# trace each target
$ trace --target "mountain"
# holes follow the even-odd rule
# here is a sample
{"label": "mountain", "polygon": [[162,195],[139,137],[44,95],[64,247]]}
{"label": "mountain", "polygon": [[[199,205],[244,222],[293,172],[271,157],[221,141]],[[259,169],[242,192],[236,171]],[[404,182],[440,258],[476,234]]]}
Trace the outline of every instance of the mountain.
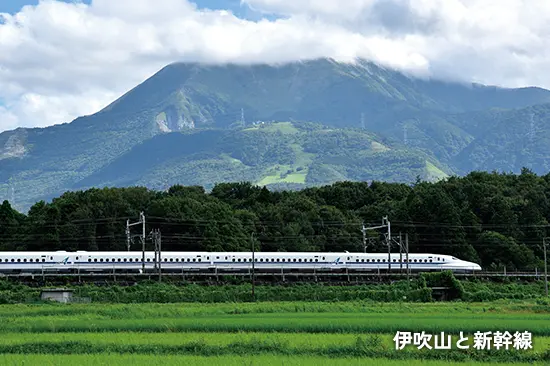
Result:
{"label": "mountain", "polygon": [[[154,187],[175,183],[212,185],[215,181],[249,180],[262,184],[290,184],[300,186],[346,179],[359,180],[373,179],[411,181],[418,175],[425,179],[466,172],[474,168],[491,169],[504,166],[514,170],[525,161],[530,168],[547,167],[548,148],[541,141],[540,150],[520,148],[526,130],[513,127],[531,125],[531,110],[536,111],[535,135],[543,136],[547,130],[545,107],[550,101],[550,91],[538,88],[507,89],[419,79],[364,61],[348,64],[321,59],[275,66],[261,65],[205,65],[193,63],[176,63],[168,66],[96,114],[78,118],[70,123],[39,129],[18,129],[0,134],[0,199],[15,197],[16,208],[25,209],[39,199],[47,199],[68,190],[98,185],[126,185],[141,184]],[[312,121],[319,125],[310,125],[297,121]],[[506,149],[499,141],[506,138]]]}
{"label": "mountain", "polygon": [[245,180],[261,185],[287,185],[302,184],[313,185],[345,180],[371,180],[414,181],[416,176],[440,178],[446,176],[445,172],[435,166],[440,164],[437,160],[420,152],[415,152],[400,146],[385,146],[383,141],[374,135],[360,130],[330,128],[318,124],[293,122],[261,123],[253,127],[235,130],[203,130],[159,135],[137,146],[102,169],[79,182],[71,188],[79,189],[101,186],[117,186],[146,185],[158,188],[165,188],[168,182],[183,182],[210,188],[217,182]]}

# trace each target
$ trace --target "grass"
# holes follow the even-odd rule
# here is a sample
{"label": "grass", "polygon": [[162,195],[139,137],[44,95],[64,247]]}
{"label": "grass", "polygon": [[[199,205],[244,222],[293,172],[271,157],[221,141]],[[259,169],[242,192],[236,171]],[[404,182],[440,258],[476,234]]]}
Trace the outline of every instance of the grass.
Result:
{"label": "grass", "polygon": [[436,181],[447,178],[449,174],[447,174],[437,167],[432,163],[431,162],[426,160],[426,169],[427,175],[426,180],[429,181]]}
{"label": "grass", "polygon": [[[0,305],[0,364],[82,365],[93,364],[184,364],[257,364],[312,365],[367,364],[371,362],[383,365],[444,365],[450,361],[468,364],[488,365],[512,361],[518,364],[550,361],[550,313],[548,305],[523,302],[497,302],[489,304],[443,303],[306,302],[268,302],[264,303],[184,304],[68,304]],[[527,351],[427,350],[419,350],[413,345],[399,352],[394,349],[393,337],[398,330],[439,334],[442,330],[455,336],[463,330],[473,343],[473,332],[492,330],[508,331],[527,330],[533,333],[533,350]]]}
{"label": "grass", "polygon": [[457,333],[463,331],[472,333],[479,330],[531,331],[538,336],[550,336],[550,312],[548,306],[525,303],[479,304],[444,303],[424,304],[391,304],[362,302],[342,303],[280,303],[218,304],[139,304],[131,305],[75,304],[67,306],[49,305],[8,305],[0,308],[0,332],[31,332],[38,333],[61,332],[113,332],[132,331],[155,332],[233,332],[338,333],[393,333],[397,331],[416,331],[421,330],[437,332],[441,331]]}
{"label": "grass", "polygon": [[[337,347],[352,347],[357,344],[358,339],[366,340],[373,336],[378,339],[382,348],[389,349],[394,347],[393,334],[385,334],[367,335],[363,334],[297,333],[280,333],[248,332],[234,333],[214,332],[210,333],[198,332],[178,333],[122,332],[89,332],[83,333],[66,332],[62,333],[4,333],[0,339],[0,348],[10,346],[40,344],[51,344],[50,350],[57,344],[79,343],[91,346],[119,346],[134,345],[165,346],[180,346],[197,342],[205,346],[225,347],[232,345],[270,344],[280,349],[284,349],[293,354],[306,353],[316,354],[326,352]],[[540,352],[550,348],[550,337],[536,337],[532,350],[526,352]],[[469,344],[473,347],[473,336],[469,334]],[[454,343],[458,340],[458,336],[453,335],[452,339]],[[408,346],[407,349],[415,350],[415,346]]]}
{"label": "grass", "polygon": [[[309,169],[305,169],[301,171],[294,171],[294,168],[289,165],[279,165],[279,170],[275,165],[267,169],[265,175],[261,180],[256,183],[257,185],[262,186],[270,184],[281,183],[300,183],[305,184],[306,177]],[[292,170],[293,172],[289,174],[285,174],[288,170]],[[284,177],[280,178],[282,173],[284,173]]]}
{"label": "grass", "polygon": [[9,318],[34,317],[69,316],[87,316],[114,319],[142,319],[221,315],[250,314],[287,314],[316,313],[320,316],[325,313],[354,314],[360,318],[365,314],[398,315],[399,317],[421,315],[444,315],[453,316],[491,314],[499,316],[547,316],[550,312],[550,306],[546,304],[539,304],[523,301],[497,301],[490,303],[391,303],[367,301],[333,302],[293,302],[230,303],[210,303],[160,304],[156,303],[130,304],[59,304],[55,303],[4,305],[0,306],[0,323]]}
{"label": "grass", "polygon": [[[163,366],[170,365],[223,366],[262,365],[307,366],[316,366],[320,365],[333,366],[362,366],[375,364],[379,366],[399,366],[404,365],[403,360],[391,360],[360,358],[336,358],[328,359],[324,357],[307,356],[301,357],[265,355],[257,356],[215,356],[211,357],[170,355],[171,356],[102,354],[100,355],[0,355],[0,364],[8,366],[15,365],[28,365],[33,364],[47,366],[71,366],[76,365],[89,366],[106,365],[104,366],[129,365]],[[450,365],[448,361],[407,360],[406,365],[413,366],[445,366]],[[483,366],[504,366],[542,365],[546,363],[491,363],[469,362],[462,365]]]}
{"label": "grass", "polygon": [[204,332],[277,332],[332,333],[390,333],[398,331],[412,331],[423,330],[433,332],[443,331],[456,333],[460,331],[473,332],[480,330],[491,331],[501,330],[516,331],[528,330],[537,335],[550,336],[550,315],[546,314],[519,315],[505,314],[464,315],[458,314],[451,317],[446,314],[409,314],[406,318],[398,313],[376,314],[330,313],[275,313],[271,314],[246,314],[195,316],[187,318],[175,317],[167,317],[147,319],[116,319],[100,316],[52,316],[45,318],[32,318],[28,317],[6,318],[2,319],[2,332],[24,331],[29,332],[67,332],[112,331],[139,331],[162,332],[166,331],[189,332],[197,331]]}

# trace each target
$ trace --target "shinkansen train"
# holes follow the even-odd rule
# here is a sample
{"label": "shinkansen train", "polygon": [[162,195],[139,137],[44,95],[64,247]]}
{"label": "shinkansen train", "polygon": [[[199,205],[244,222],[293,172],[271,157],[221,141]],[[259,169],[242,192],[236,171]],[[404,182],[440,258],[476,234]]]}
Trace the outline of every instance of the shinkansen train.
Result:
{"label": "shinkansen train", "polygon": [[[256,271],[291,270],[291,271],[332,270],[365,271],[387,271],[389,267],[393,272],[408,266],[411,271],[433,271],[450,270],[456,272],[467,272],[480,271],[481,267],[476,263],[465,261],[449,255],[431,254],[409,254],[407,259],[405,255],[393,254],[388,259],[388,254],[380,253],[347,253],[291,252],[254,252],[254,267]],[[153,270],[157,262],[153,251],[144,252],[138,251],[116,252],[95,252],[79,251],[75,252],[58,251],[54,252],[0,252],[0,273],[34,273],[47,271],[68,272],[137,272]],[[162,271],[195,271],[199,270],[248,271],[252,266],[253,252],[162,252],[160,260]]]}

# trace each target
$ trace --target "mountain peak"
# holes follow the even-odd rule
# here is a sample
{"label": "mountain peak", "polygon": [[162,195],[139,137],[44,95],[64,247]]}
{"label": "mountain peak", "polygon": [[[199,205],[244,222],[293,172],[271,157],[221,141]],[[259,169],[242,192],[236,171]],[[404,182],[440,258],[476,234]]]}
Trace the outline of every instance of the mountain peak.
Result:
{"label": "mountain peak", "polygon": [[[496,162],[501,166],[508,151],[496,148],[494,142],[487,142],[494,149],[486,152],[474,143],[498,128],[486,129],[506,122],[506,118],[517,118],[520,125],[544,130],[545,107],[541,108],[531,124],[529,112],[516,114],[514,110],[550,102],[550,91],[538,88],[507,89],[415,78],[361,59],[350,62],[340,62],[327,58],[271,65],[265,64],[210,64],[181,62],[168,65],[96,114],[76,119],[72,123],[40,129],[21,129],[26,134],[9,132],[0,134],[0,198],[14,185],[27,204],[35,200],[53,196],[84,182],[98,184],[151,184],[159,179],[157,165],[175,173],[173,184],[203,184],[248,178],[258,183],[290,181],[300,178],[298,185],[322,184],[344,179],[383,180],[408,180],[409,173],[428,170],[433,178],[469,170],[469,159],[484,167]],[[328,127],[320,130],[302,125],[299,135],[285,134],[287,124],[260,130],[258,123],[312,121]],[[505,131],[508,146],[518,151],[525,151],[526,144],[517,142],[529,131],[515,134],[509,128]],[[202,149],[222,136],[227,150]],[[547,151],[544,144],[535,161],[541,166]],[[161,156],[152,151],[165,145],[172,150]],[[247,161],[254,161],[255,153],[266,158],[259,163],[248,165]],[[243,167],[230,173],[223,173],[231,164]],[[294,156],[298,162],[287,162],[283,156]],[[146,157],[152,161],[147,167],[140,165]],[[520,161],[531,167],[529,158],[514,159]],[[131,171],[122,168],[129,164],[138,165]],[[338,143],[348,146],[347,151],[337,149]],[[269,170],[275,164],[286,171]],[[270,155],[282,161],[269,161]]]}

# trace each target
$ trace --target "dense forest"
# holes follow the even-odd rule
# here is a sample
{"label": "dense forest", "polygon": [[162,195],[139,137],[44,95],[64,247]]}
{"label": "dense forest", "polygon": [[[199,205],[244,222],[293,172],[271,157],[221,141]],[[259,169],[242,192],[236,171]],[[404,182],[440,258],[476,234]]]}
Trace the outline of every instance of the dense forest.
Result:
{"label": "dense forest", "polygon": [[[48,203],[41,201],[33,205],[26,215],[16,212],[6,200],[0,207],[0,250],[90,250],[126,250],[126,220],[138,221],[140,210],[146,214],[146,231],[161,229],[163,250],[250,251],[252,242],[259,251],[363,251],[361,226],[380,226],[383,216],[389,216],[393,238],[408,233],[410,252],[430,252],[454,255],[463,259],[478,262],[487,270],[524,270],[542,267],[543,239],[548,233],[550,214],[550,174],[539,176],[524,168],[520,175],[479,172],[474,172],[464,177],[452,177],[436,183],[418,181],[413,185],[377,182],[342,182],[327,186],[294,191],[273,191],[247,183],[224,183],[215,185],[210,193],[199,187],[173,186],[166,191],[154,191],[143,187],[94,189],[66,193]],[[368,252],[386,251],[382,231],[370,230]],[[133,250],[139,250],[141,246],[136,240]],[[139,229],[134,227],[133,234],[139,234]],[[152,247],[150,239],[146,246]],[[399,251],[396,244],[392,250]]]}

